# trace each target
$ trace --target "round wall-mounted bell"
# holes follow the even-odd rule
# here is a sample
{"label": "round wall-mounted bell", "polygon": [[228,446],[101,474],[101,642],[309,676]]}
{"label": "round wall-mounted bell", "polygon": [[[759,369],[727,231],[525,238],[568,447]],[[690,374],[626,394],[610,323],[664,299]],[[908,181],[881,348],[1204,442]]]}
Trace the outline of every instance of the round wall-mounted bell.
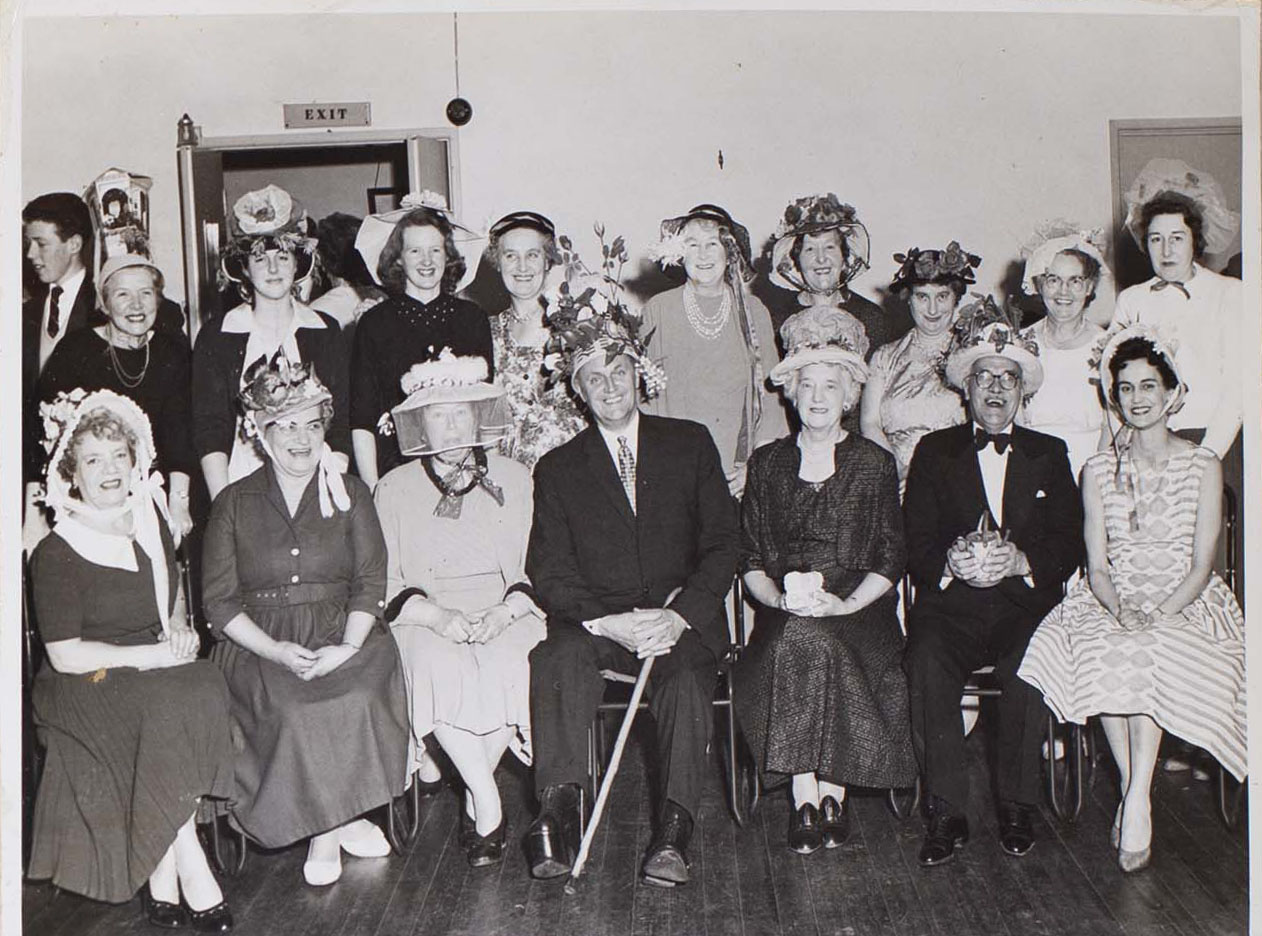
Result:
{"label": "round wall-mounted bell", "polygon": [[451,123],[458,127],[466,125],[471,120],[473,111],[471,104],[464,98],[457,97],[452,99],[446,106],[446,116]]}

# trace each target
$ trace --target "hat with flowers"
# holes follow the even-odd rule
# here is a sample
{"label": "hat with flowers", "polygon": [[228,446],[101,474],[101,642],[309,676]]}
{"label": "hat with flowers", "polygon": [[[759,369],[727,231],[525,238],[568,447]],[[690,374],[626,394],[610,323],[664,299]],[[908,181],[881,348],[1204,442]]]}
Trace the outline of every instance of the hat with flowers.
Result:
{"label": "hat with flowers", "polygon": [[1042,384],[1044,375],[1037,342],[1030,332],[1019,330],[1019,316],[1011,317],[988,294],[984,297],[974,294],[977,299],[959,310],[952,331],[952,337],[945,359],[945,378],[948,384],[962,389],[974,363],[981,358],[995,356],[1006,358],[1017,364],[1021,370],[1023,395],[1032,396]]}

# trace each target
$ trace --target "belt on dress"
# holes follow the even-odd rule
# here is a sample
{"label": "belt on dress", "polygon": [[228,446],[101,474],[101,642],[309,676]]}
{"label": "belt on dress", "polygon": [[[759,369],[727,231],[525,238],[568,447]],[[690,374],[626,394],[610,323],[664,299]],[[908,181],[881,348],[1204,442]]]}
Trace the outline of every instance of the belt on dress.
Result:
{"label": "belt on dress", "polygon": [[328,601],[346,601],[350,595],[350,586],[346,583],[301,583],[281,585],[274,588],[249,591],[242,596],[247,607],[276,607]]}

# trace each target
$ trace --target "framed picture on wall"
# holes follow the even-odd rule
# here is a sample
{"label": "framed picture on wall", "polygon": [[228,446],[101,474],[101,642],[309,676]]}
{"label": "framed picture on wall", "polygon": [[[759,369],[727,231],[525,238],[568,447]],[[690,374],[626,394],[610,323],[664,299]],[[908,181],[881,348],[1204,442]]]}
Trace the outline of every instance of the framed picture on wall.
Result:
{"label": "framed picture on wall", "polygon": [[[1239,213],[1241,205],[1242,139],[1240,118],[1113,119],[1109,123],[1112,178],[1114,265],[1118,289],[1144,281],[1152,275],[1148,260],[1125,227],[1126,207],[1123,197],[1140,171],[1153,158],[1180,159],[1196,170],[1210,174],[1222,187],[1228,208]],[[1230,258],[1241,251],[1240,236],[1238,232],[1233,242],[1222,254],[1206,256],[1203,261],[1208,268],[1220,272]]]}
{"label": "framed picture on wall", "polygon": [[374,187],[367,190],[368,213],[373,214],[381,214],[398,209],[401,196],[393,187]]}

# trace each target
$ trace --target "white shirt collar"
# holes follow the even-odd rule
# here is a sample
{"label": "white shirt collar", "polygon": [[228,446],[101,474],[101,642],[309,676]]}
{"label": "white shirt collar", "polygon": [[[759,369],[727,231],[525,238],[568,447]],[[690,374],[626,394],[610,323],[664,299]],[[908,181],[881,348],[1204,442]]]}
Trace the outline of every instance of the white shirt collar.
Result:
{"label": "white shirt collar", "polygon": [[[985,495],[992,515],[1001,529],[1003,522],[1003,504],[1008,457],[1012,450],[1011,442],[1002,455],[998,453],[993,445],[988,445],[976,452],[982,477]],[[1013,433],[1013,424],[1011,423],[1000,432]],[[974,421],[974,436],[977,429],[987,430]]]}
{"label": "white shirt collar", "polygon": [[638,465],[638,433],[640,421],[640,414],[637,406],[632,416],[630,424],[623,430],[619,432],[615,432],[608,430],[597,421],[596,425],[617,469],[618,463],[619,437],[625,437],[634,459]]}
{"label": "white shirt collar", "polygon": [[[227,333],[249,334],[253,330],[253,307],[248,303],[242,303],[225,314],[220,331]],[[291,328],[295,331],[300,328],[327,328],[326,324],[316,311],[296,300],[292,303],[295,310]]]}
{"label": "white shirt collar", "polygon": [[86,270],[81,267],[76,272],[68,274],[58,281],[50,285],[44,304],[43,327],[47,327],[51,302],[52,287],[60,287],[63,291],[58,303],[59,313],[59,329],[64,332],[71,311],[86,278]]}
{"label": "white shirt collar", "polygon": [[97,565],[134,572],[139,570],[132,538],[124,535],[106,533],[92,528],[71,516],[67,516],[58,520],[53,529],[76,553],[86,560]]}

